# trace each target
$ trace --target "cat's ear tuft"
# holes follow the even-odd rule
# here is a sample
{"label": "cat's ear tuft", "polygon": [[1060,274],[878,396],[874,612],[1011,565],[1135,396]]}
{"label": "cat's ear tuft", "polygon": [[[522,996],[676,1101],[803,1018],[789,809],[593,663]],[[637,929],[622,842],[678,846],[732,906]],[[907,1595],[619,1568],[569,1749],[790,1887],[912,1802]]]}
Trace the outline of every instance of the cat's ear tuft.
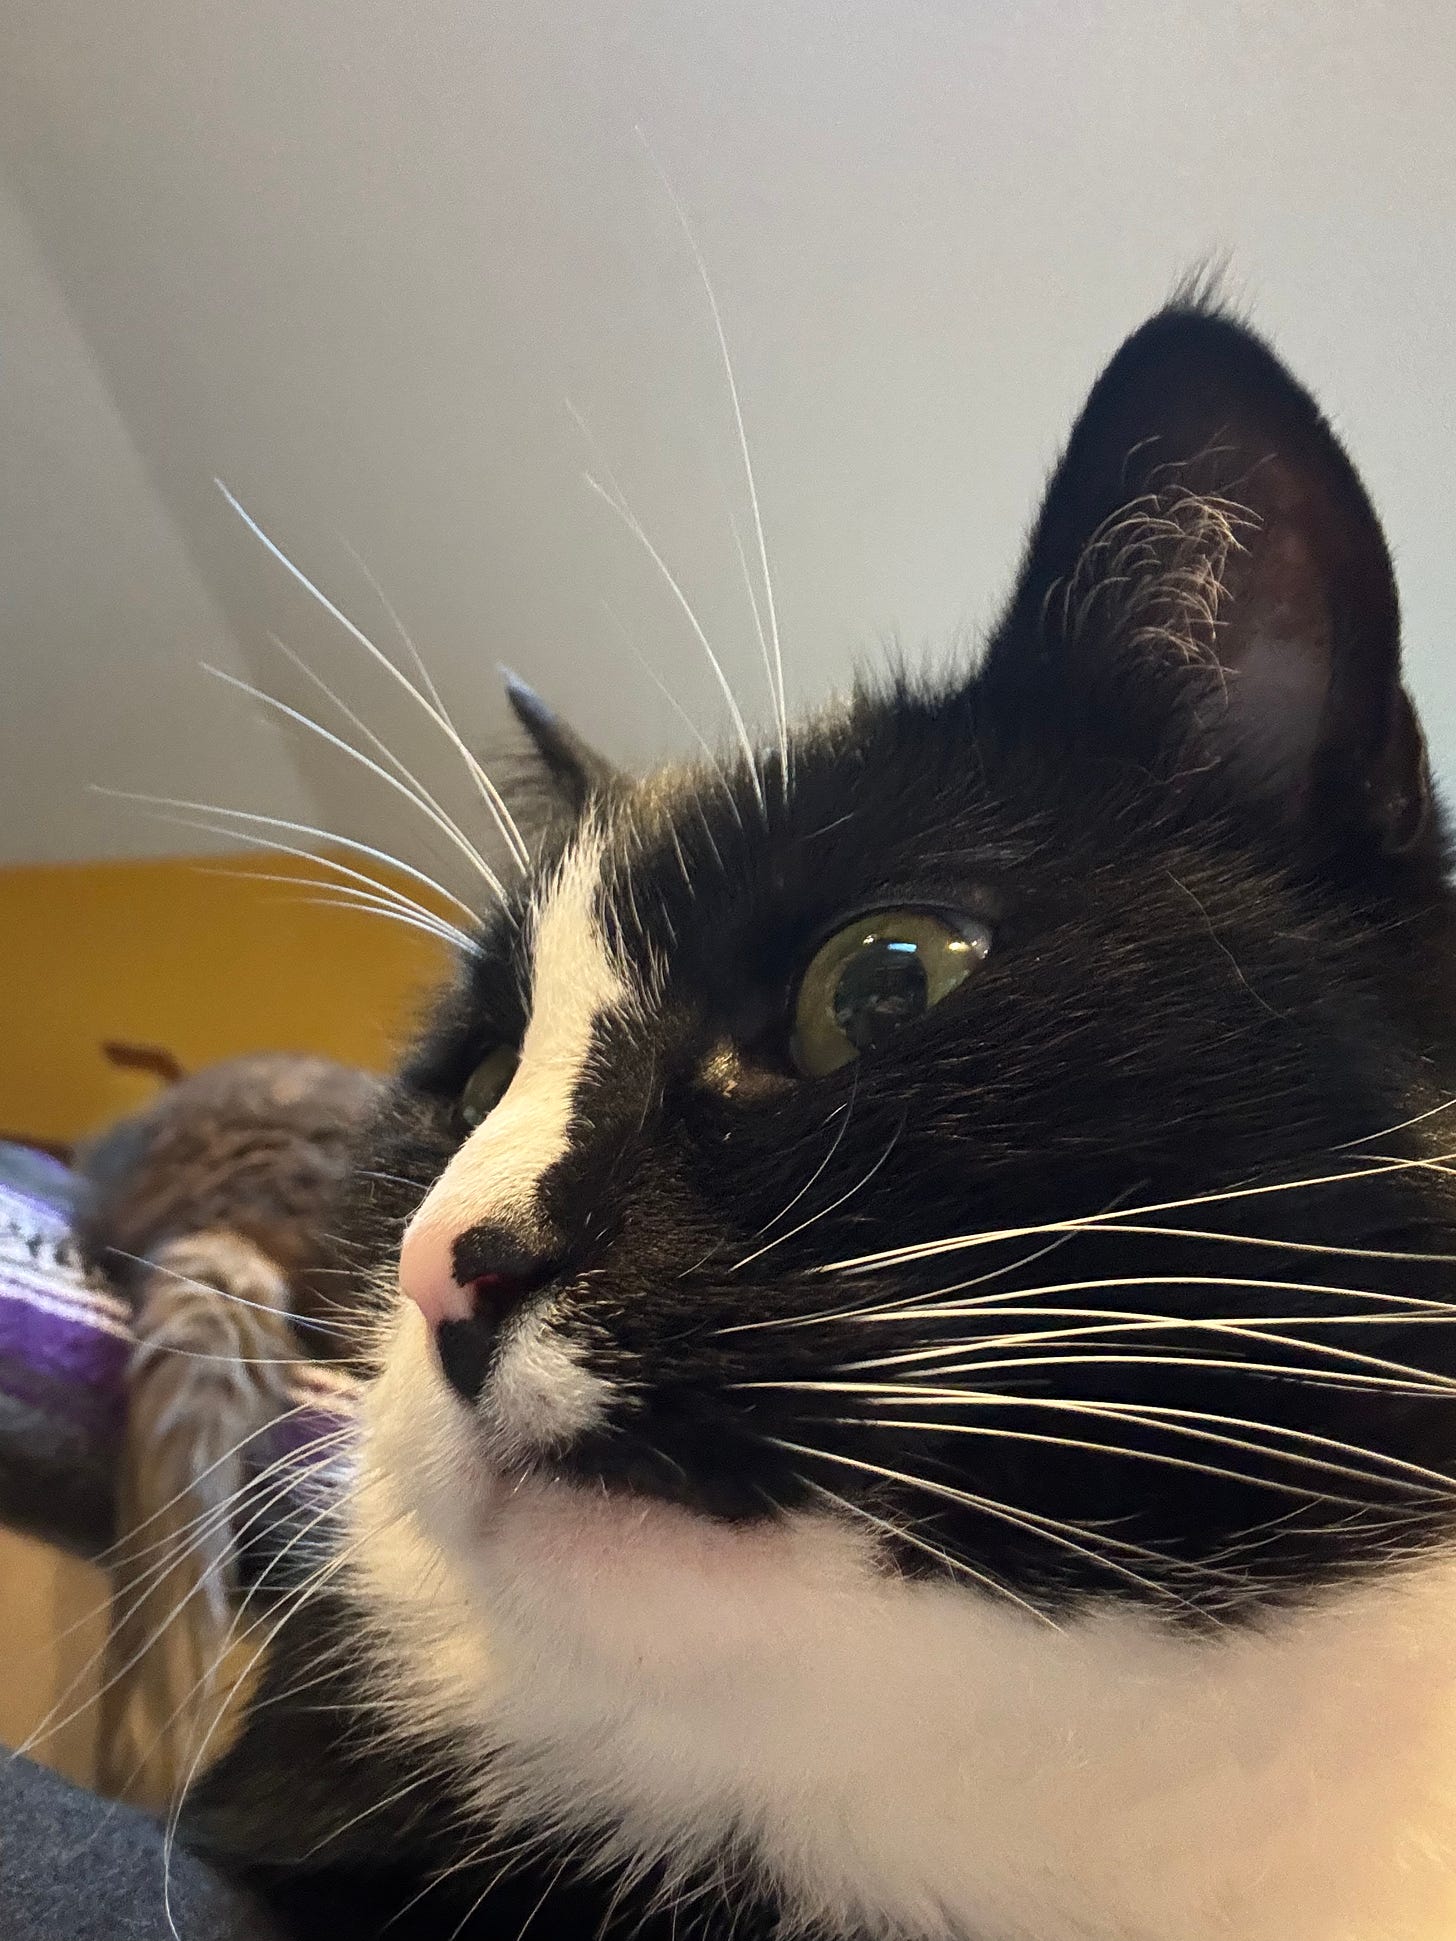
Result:
{"label": "cat's ear tuft", "polygon": [[622,779],[618,771],[567,726],[534,689],[508,668],[502,667],[508,701],[515,715],[530,738],[556,790],[573,814],[580,814],[590,801],[611,791]]}
{"label": "cat's ear tuft", "polygon": [[1095,738],[1150,770],[1187,777],[1203,766],[1281,820],[1335,842],[1358,836],[1390,854],[1410,852],[1433,834],[1430,785],[1420,729],[1400,681],[1398,604],[1390,558],[1377,518],[1352,465],[1313,401],[1262,342],[1239,323],[1187,295],[1128,338],[1096,383],[1048,488],[1009,613],[989,652],[981,682],[988,704],[1077,739]]}

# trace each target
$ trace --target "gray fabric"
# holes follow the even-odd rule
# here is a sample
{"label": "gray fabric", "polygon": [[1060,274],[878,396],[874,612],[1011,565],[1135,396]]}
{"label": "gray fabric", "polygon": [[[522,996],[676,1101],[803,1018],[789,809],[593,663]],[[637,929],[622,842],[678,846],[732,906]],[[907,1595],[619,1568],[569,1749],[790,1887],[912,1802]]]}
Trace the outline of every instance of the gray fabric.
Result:
{"label": "gray fabric", "polygon": [[[140,1813],[103,1801],[0,1749],[0,1941],[173,1941],[164,1904],[164,1835],[160,1825]],[[281,1932],[251,1896],[186,1852],[173,1849],[170,1870],[170,1902],[175,1931],[185,1941],[284,1941]]]}

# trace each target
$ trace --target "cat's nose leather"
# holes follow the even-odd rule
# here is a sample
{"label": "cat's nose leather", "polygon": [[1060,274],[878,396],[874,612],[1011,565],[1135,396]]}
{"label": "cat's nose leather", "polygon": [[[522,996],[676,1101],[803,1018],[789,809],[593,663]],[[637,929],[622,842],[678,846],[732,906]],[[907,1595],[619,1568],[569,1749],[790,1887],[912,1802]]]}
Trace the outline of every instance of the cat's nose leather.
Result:
{"label": "cat's nose leather", "polygon": [[469,1321],[475,1312],[469,1284],[455,1277],[454,1236],[427,1203],[407,1228],[401,1246],[398,1273],[400,1289],[419,1308],[430,1327],[436,1330],[450,1321]]}
{"label": "cat's nose leather", "polygon": [[399,1274],[401,1289],[419,1308],[434,1331],[443,1372],[462,1398],[473,1404],[480,1396],[503,1325],[534,1293],[554,1279],[560,1264],[547,1252],[532,1247],[508,1228],[483,1222],[453,1236],[445,1223],[432,1219],[427,1205],[407,1230],[401,1249]]}

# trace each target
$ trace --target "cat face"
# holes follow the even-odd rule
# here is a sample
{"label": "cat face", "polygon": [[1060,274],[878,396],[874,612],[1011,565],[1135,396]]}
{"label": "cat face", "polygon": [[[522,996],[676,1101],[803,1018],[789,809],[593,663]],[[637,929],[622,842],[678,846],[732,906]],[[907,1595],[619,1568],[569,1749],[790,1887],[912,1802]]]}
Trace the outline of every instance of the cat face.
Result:
{"label": "cat face", "polygon": [[[965,1826],[911,1832],[917,1804],[985,1761],[984,1786],[1036,1784],[1084,1699],[1161,1707],[1168,1745],[1125,1760],[1144,1789],[1175,1768],[1206,1639],[1334,1595],[1379,1598],[1397,1557],[1432,1555],[1451,1536],[1456,1364],[1440,1300],[1450,1239],[1446,895],[1421,741],[1399,681],[1395,594],[1383,540],[1353,471],[1311,403],[1256,341],[1222,317],[1170,311],[1130,339],[1096,387],[1048,492],[1013,599],[976,675],[935,688],[905,677],[860,692],[759,759],[626,781],[593,764],[530,695],[517,694],[568,810],[401,1075],[370,1190],[379,1270],[391,1290],[359,1498],[367,1592],[433,1723],[490,1751],[496,1791],[652,1855],[747,1840],[813,1911],[923,1925]],[[1253,1731],[1281,1679],[1261,1660],[1223,1709]],[[842,1826],[855,1785],[882,1799],[846,1857],[808,1823]],[[1375,1635],[1364,1618],[1328,1638],[1334,1655]],[[803,1836],[767,1830],[773,1800]]]}
{"label": "cat face", "polygon": [[[1441,1117],[1388,1131],[1443,1099],[1421,927],[1440,917],[1422,758],[1396,672],[1393,591],[1374,515],[1312,407],[1253,341],[1219,318],[1181,314],[1151,324],[1102,379],[1050,492],[1016,598],[978,679],[937,692],[898,680],[811,725],[759,766],[672,772],[638,785],[596,774],[521,695],[572,794],[576,817],[505,911],[402,1082],[407,1124],[388,1166],[432,1188],[406,1237],[401,1282],[429,1320],[441,1405],[470,1422],[483,1462],[745,1524],[795,1508],[868,1516],[896,1569],[969,1569],[1040,1605],[1093,1592],[1224,1606],[1232,1586],[1218,1562],[1273,1517],[1283,1531],[1239,1594],[1352,1560],[1435,1508],[1419,1465],[1443,1460],[1445,1338],[1419,1318],[1439,1282],[1430,1263],[1308,1251],[1316,1242],[1421,1253],[1421,1224],[1445,1219],[1444,1179],[1383,1163],[1442,1149]],[[1337,1469],[1328,1441],[1366,1451]]]}

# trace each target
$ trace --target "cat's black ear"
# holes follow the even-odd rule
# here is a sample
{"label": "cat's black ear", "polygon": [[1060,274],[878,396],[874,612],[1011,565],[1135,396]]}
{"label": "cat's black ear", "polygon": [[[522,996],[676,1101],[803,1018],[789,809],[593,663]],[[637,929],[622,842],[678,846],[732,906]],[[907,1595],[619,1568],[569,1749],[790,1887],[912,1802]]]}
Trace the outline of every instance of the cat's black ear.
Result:
{"label": "cat's black ear", "polygon": [[1312,400],[1259,339],[1231,319],[1192,304],[1163,311],[1127,340],[1096,383],[1048,489],[1009,614],[988,655],[982,682],[989,704],[1059,724],[1063,735],[1096,736],[1147,768],[1184,776],[1211,768],[1273,815],[1330,841],[1361,835],[1392,855],[1415,850],[1432,832],[1431,793],[1422,735],[1400,680],[1398,603],[1390,558],[1376,515],[1349,459]]}
{"label": "cat's black ear", "polygon": [[508,669],[502,669],[510,706],[532,742],[558,793],[575,815],[580,813],[589,801],[610,791],[622,779],[619,772],[567,726],[531,687]]}

